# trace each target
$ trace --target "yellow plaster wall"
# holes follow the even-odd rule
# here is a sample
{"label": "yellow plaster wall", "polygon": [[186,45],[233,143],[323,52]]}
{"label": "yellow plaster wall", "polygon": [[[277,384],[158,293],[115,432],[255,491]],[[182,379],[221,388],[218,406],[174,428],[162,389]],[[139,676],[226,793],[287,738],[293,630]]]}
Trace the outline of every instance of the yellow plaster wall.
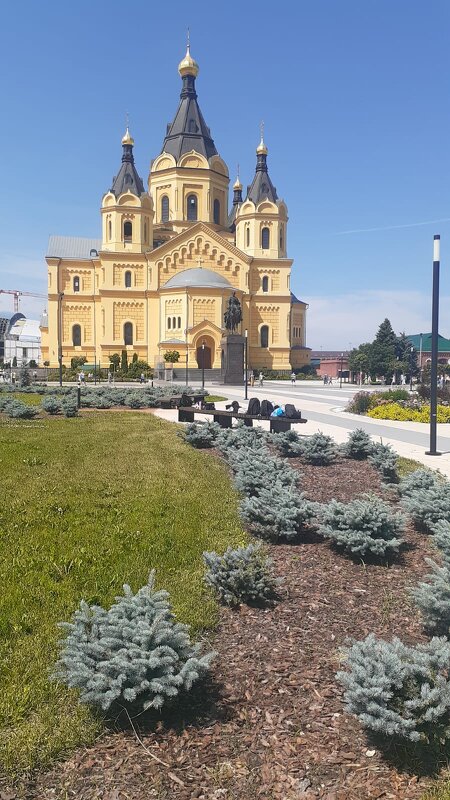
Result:
{"label": "yellow plaster wall", "polygon": [[137,301],[114,301],[113,309],[114,341],[123,344],[124,340],[123,331],[124,322],[129,322],[133,323],[133,343],[141,342],[144,338],[144,303]]}

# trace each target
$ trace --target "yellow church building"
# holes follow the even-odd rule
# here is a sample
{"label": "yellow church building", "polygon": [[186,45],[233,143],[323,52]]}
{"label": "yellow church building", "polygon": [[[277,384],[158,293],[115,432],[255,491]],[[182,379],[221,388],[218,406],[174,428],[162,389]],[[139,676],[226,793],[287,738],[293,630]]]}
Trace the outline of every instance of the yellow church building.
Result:
{"label": "yellow church building", "polygon": [[86,356],[88,363],[109,367],[109,356],[126,349],[129,361],[135,353],[152,367],[163,361],[166,351],[178,350],[181,364],[193,369],[201,366],[202,351],[205,368],[221,368],[221,341],[225,332],[224,313],[231,293],[236,293],[242,308],[241,334],[248,333],[248,367],[287,371],[310,363],[305,334],[306,303],[299,301],[289,289],[293,261],[287,257],[288,210],[279,197],[267,171],[267,148],[262,137],[256,150],[256,173],[244,197],[239,177],[234,184],[232,206],[228,209],[229,171],[217,150],[198,104],[195,83],[199,68],[188,47],[186,55],[179,65],[182,86],[179,105],[172,123],[168,125],[161,152],[151,163],[147,192],[136,169],[133,154],[134,142],[128,128],[122,140],[123,153],[120,168],[101,204],[102,239],[51,236],[46,259],[48,267],[48,314],[42,325],[42,359],[54,367],[76,356]]}

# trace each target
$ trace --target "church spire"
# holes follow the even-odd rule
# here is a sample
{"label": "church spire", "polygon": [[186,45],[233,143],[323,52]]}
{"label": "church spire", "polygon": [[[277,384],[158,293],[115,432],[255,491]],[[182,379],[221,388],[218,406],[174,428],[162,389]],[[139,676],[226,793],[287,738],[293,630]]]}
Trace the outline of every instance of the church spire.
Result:
{"label": "church spire", "polygon": [[272,183],[268,173],[267,160],[268,149],[264,140],[264,124],[262,121],[261,126],[261,141],[256,149],[257,159],[255,175],[252,184],[248,187],[247,194],[247,199],[252,200],[256,204],[265,199],[275,203],[278,200],[276,190]]}
{"label": "church spire", "polygon": [[190,54],[190,43],[188,34],[188,39],[186,55],[179,64],[178,69],[179,73],[182,78],[182,88],[180,96],[180,102],[173,122],[168,124],[166,134],[161,152],[171,153],[177,161],[182,155],[193,150],[208,159],[218,154],[209,129],[206,124],[198,104],[195,82],[200,67]]}
{"label": "church spire", "polygon": [[145,192],[144,186],[142,180],[138,174],[134,162],[134,157],[133,152],[134,140],[130,133],[128,124],[127,123],[126,131],[122,139],[122,163],[119,172],[113,179],[113,183],[110,191],[117,197],[127,191],[139,196]]}

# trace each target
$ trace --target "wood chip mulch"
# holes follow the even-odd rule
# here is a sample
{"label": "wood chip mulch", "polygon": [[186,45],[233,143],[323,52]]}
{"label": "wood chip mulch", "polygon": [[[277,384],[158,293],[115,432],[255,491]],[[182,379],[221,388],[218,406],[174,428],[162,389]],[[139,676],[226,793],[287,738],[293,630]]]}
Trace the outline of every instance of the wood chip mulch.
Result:
{"label": "wood chip mulch", "polygon": [[[340,554],[312,534],[302,544],[269,546],[276,573],[284,578],[280,601],[272,610],[243,607],[238,611],[223,609],[213,644],[218,653],[213,671],[217,694],[198,716],[182,725],[160,723],[136,729],[141,742],[130,728],[104,734],[94,746],[78,750],[67,761],[12,791],[11,798],[82,800],[186,800],[193,798],[208,800],[342,800],[417,800],[431,783],[430,776],[420,777],[395,765],[389,755],[383,755],[368,738],[357,720],[344,711],[341,688],[334,677],[340,663],[340,649],[348,637],[362,638],[371,632],[389,638],[394,634],[409,642],[425,641],[420,618],[406,591],[428,570],[423,557],[434,554],[426,537],[407,527],[408,550],[389,566],[359,563]],[[365,491],[385,495],[377,474],[368,463],[342,460],[330,467],[309,467],[293,459],[289,462],[301,472],[300,486],[315,501],[348,500]]]}

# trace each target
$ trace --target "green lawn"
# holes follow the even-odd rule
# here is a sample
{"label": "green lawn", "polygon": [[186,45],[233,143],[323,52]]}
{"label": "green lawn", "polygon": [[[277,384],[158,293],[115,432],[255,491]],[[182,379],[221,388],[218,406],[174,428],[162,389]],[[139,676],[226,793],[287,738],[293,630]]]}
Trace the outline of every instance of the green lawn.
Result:
{"label": "green lawn", "polygon": [[22,392],[18,391],[13,393],[13,398],[19,400],[28,405],[37,406],[41,404],[43,399],[42,395],[34,392],[30,393]]}
{"label": "green lawn", "polygon": [[45,766],[77,745],[91,741],[102,725],[88,709],[78,705],[75,694],[47,680],[56,656],[57,621],[69,619],[82,597],[90,603],[109,604],[127,581],[135,590],[145,583],[151,568],[156,568],[158,586],[169,590],[178,619],[191,624],[194,632],[215,624],[217,607],[202,585],[202,550],[221,549],[246,541],[237,515],[237,498],[222,464],[183,443],[176,435],[176,427],[149,414],[99,411],[79,418],[14,421],[0,417],[0,474],[3,502],[0,512],[0,728],[0,763],[10,775],[35,767]]}

